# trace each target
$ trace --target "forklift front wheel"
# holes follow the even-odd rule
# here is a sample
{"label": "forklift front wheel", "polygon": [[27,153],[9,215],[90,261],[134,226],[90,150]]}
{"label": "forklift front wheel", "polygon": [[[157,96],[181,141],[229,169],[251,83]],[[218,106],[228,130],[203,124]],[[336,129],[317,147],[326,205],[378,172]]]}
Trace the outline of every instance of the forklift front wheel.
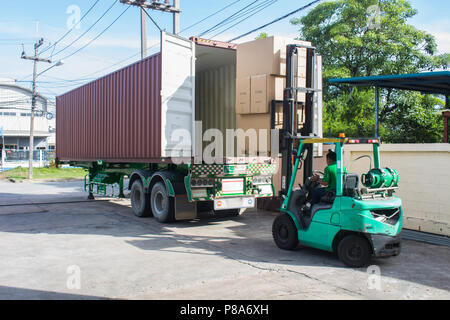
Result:
{"label": "forklift front wheel", "polygon": [[280,214],[275,220],[273,224],[272,231],[273,237],[276,244],[280,249],[287,250],[293,250],[297,247],[299,242],[298,237],[298,232],[296,227],[290,216],[286,214]]}
{"label": "forklift front wheel", "polygon": [[371,257],[371,249],[370,245],[366,239],[356,234],[352,234],[345,237],[339,242],[338,247],[337,253],[339,258],[346,266],[354,268],[359,268],[364,267],[368,265]]}

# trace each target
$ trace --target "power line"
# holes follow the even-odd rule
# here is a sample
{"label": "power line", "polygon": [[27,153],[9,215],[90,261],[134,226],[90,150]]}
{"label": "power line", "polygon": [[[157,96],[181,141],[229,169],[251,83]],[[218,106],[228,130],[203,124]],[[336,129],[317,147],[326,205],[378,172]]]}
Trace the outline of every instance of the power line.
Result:
{"label": "power line", "polygon": [[116,21],[120,19],[125,12],[131,7],[129,5],[116,19],[101,32],[94,38],[85,45],[74,52],[68,55],[61,59],[62,60],[68,59],[69,58],[81,51],[87,47],[93,42],[96,40],[108,30]]}
{"label": "power line", "polygon": [[[269,0],[264,3],[257,8],[254,9],[258,11],[255,11],[251,10],[251,14],[247,15],[242,19],[236,23],[227,28],[212,36],[211,35],[211,39],[213,39],[218,36],[231,29],[240,24],[251,17],[255,16],[258,13],[266,9],[277,2],[279,0]],[[256,9],[260,8],[259,9],[259,10]]]}
{"label": "power line", "polygon": [[256,0],[251,3],[243,8],[239,10],[227,18],[218,23],[214,26],[203,32],[199,35],[201,37],[208,33],[227,22],[230,19],[241,13],[241,11],[242,11],[252,6],[260,0]]}
{"label": "power line", "polygon": [[[275,0],[264,0],[263,2],[255,6],[251,7],[246,10],[239,12],[239,14],[234,17],[230,19],[226,22],[214,28],[209,32],[211,32],[215,31],[232,23],[244,17],[245,18],[241,21],[244,21],[253,15],[260,11],[259,9],[266,7],[270,2]],[[214,35],[209,38],[213,38],[217,35]],[[256,13],[255,10],[259,10]],[[220,35],[223,32],[219,32]]]}
{"label": "power line", "polygon": [[99,2],[101,0],[97,0],[88,10],[73,27],[68,31],[51,46],[50,46],[42,51],[41,54],[47,51],[52,47],[56,48],[56,45],[60,42],[76,28],[83,20],[93,9]]}
{"label": "power line", "polygon": [[[87,47],[93,42],[96,40],[103,34],[121,17],[129,8],[128,6],[117,18],[100,33],[94,38],[85,45],[74,52],[68,55],[61,59],[59,60],[62,60],[67,59],[76,54]],[[88,32],[94,25],[98,23],[107,12],[111,10],[111,9],[116,3],[115,1],[100,18],[84,33],[78,38],[73,42],[70,44],[65,48],[57,53],[61,52],[72,45],[75,42],[82,36]],[[19,80],[23,80],[26,79],[29,75],[27,76]]]}
{"label": "power line", "polygon": [[161,32],[163,31],[156,22],[149,14],[146,10],[147,9],[143,8],[142,9],[144,12],[151,20],[159,30]]}
{"label": "power line", "polygon": [[222,12],[235,4],[242,1],[243,0],[237,0],[215,12],[206,17],[199,21],[183,29],[180,33],[182,33],[196,26],[214,16],[221,12]]}
{"label": "power line", "polygon": [[68,45],[53,55],[54,56],[55,56],[64,51],[70,47],[76,42],[80,39],[87,33],[104,17],[118,2],[114,1],[110,7],[93,23],[87,30],[73,41]]}
{"label": "power line", "polygon": [[[82,81],[86,82],[94,79],[96,78],[87,78],[89,77],[102,72],[111,68],[118,65],[122,64],[122,63],[131,59],[141,54],[140,50],[138,53],[132,55],[113,64],[93,72],[85,75],[80,79],[74,79],[66,80],[62,79],[60,80],[67,81],[74,81],[74,82],[78,81]],[[159,44],[159,41],[146,48],[148,49],[147,50],[154,48],[155,46]]]}
{"label": "power line", "polygon": [[239,39],[257,31],[262,29],[266,27],[282,20],[292,15],[308,8],[316,4],[322,0],[317,0],[312,2],[294,11],[287,14],[268,23],[262,26],[252,30],[244,34],[234,38],[228,41],[229,42],[231,42]]}

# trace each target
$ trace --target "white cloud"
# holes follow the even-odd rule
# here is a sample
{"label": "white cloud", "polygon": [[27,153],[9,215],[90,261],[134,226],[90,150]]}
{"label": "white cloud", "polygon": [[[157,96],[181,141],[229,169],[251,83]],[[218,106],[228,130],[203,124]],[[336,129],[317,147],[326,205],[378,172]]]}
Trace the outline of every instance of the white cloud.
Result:
{"label": "white cloud", "polygon": [[423,30],[427,32],[435,37],[438,48],[439,53],[450,53],[450,20],[437,20],[432,23],[428,24],[420,24],[416,25],[417,29]]}
{"label": "white cloud", "polygon": [[440,53],[450,53],[450,32],[429,32],[434,36],[435,36],[437,44],[438,44],[438,49]]}

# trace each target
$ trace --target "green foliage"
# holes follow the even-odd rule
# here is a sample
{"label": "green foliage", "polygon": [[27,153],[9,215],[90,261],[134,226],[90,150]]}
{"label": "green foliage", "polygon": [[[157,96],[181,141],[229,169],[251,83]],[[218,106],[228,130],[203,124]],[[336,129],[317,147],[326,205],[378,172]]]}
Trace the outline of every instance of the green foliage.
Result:
{"label": "green foliage", "polygon": [[385,139],[393,143],[442,143],[444,130],[443,125],[443,118],[440,111],[443,109],[444,101],[429,95],[424,96],[414,92],[407,92],[393,98],[394,109],[386,115],[386,128],[387,130]]}
{"label": "green foliage", "polygon": [[264,32],[262,33],[260,33],[255,39],[255,40],[267,38],[268,36],[268,34]]}
{"label": "green foliage", "polygon": [[[330,130],[333,136],[343,131],[352,136],[369,136],[374,134],[374,89],[362,88],[352,89],[348,86],[337,87],[328,85],[328,79],[337,78],[414,73],[442,68],[447,69],[450,64],[450,54],[437,55],[437,45],[433,36],[408,24],[407,21],[418,13],[407,0],[338,0],[324,2],[316,6],[307,16],[290,21],[295,25],[301,26],[299,38],[312,42],[323,57],[324,71],[324,134],[327,135]],[[381,115],[380,135],[387,142],[437,142],[442,134],[439,124],[439,115],[436,115],[436,104],[443,104],[432,97],[423,97],[416,93],[387,90],[382,92],[380,111]],[[374,5],[379,5],[380,15],[373,15],[376,11]],[[407,128],[422,128],[419,130],[411,130]]]}
{"label": "green foliage", "polygon": [[[52,168],[33,168],[33,179],[42,180],[50,179],[61,180],[82,179],[86,174],[86,170],[81,168],[68,168],[64,169]],[[24,180],[28,178],[28,168],[18,167],[17,168],[0,173],[0,179],[5,179]]]}

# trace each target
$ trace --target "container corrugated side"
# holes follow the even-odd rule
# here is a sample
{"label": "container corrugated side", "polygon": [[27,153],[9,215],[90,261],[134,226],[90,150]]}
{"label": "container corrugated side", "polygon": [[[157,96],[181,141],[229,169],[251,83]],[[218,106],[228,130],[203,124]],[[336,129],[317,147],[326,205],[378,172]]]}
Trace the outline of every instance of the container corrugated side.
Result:
{"label": "container corrugated side", "polygon": [[161,55],[157,54],[122,69],[67,93],[57,98],[56,141],[57,158],[62,161],[94,161],[101,160],[111,162],[161,162]]}

